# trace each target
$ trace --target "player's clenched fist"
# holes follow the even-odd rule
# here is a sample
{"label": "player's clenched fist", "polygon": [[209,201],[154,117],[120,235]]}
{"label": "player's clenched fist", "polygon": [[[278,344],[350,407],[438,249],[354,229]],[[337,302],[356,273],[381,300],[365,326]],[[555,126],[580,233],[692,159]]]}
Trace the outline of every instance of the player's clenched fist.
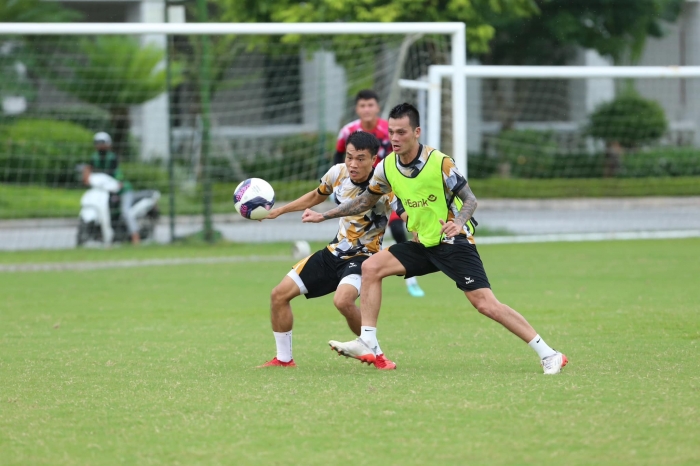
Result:
{"label": "player's clenched fist", "polygon": [[452,220],[445,222],[440,218],[440,223],[442,226],[440,233],[448,237],[452,237],[456,236],[462,232],[462,227],[457,226]]}
{"label": "player's clenched fist", "polygon": [[306,209],[302,216],[302,223],[319,223],[325,220],[322,214],[314,211],[310,209]]}

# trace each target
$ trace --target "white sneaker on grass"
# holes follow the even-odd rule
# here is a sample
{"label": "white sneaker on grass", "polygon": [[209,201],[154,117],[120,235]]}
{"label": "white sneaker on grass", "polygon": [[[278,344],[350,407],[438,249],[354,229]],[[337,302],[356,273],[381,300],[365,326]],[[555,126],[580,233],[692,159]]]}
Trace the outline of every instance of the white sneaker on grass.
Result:
{"label": "white sneaker on grass", "polygon": [[329,346],[340,355],[357,359],[368,364],[373,364],[376,360],[376,356],[372,349],[359,337],[357,339],[347,342],[329,341]]}
{"label": "white sneaker on grass", "polygon": [[567,358],[563,353],[557,352],[550,356],[546,357],[541,360],[541,365],[543,369],[545,375],[551,375],[559,373],[564,366],[569,362]]}

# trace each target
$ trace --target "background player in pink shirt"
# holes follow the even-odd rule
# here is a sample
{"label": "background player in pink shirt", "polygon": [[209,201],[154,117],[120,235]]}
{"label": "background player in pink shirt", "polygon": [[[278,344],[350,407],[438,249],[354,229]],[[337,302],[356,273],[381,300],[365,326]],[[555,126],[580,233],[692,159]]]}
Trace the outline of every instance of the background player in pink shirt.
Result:
{"label": "background player in pink shirt", "polygon": [[[376,159],[375,166],[392,151],[390,138],[388,132],[388,121],[379,117],[381,110],[377,93],[369,89],[359,91],[355,98],[355,112],[359,118],[345,125],[339,132],[334,159],[334,164],[345,163],[346,145],[349,136],[356,131],[364,131],[372,134],[380,141],[380,147]],[[408,240],[403,220],[393,211],[388,223],[394,240],[399,244]],[[425,295],[424,291],[419,286],[415,277],[404,280],[410,295],[416,297],[421,297]]]}

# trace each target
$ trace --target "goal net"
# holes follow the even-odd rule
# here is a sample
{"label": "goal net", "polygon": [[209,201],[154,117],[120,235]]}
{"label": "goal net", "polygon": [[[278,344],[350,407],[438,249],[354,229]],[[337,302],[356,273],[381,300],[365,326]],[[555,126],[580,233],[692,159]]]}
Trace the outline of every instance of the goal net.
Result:
{"label": "goal net", "polygon": [[466,138],[469,182],[480,201],[477,216],[481,224],[501,234],[532,235],[522,241],[700,236],[700,198],[700,67],[539,67],[483,66],[473,63],[464,68],[463,75],[467,76],[467,121],[463,134],[453,135],[450,117],[451,104],[449,83],[442,78],[452,67],[433,66],[421,80],[399,81],[405,91],[413,94],[410,100],[427,99],[427,142],[450,153],[452,141],[459,137]]}
{"label": "goal net", "polygon": [[480,242],[489,241],[485,236],[538,235],[545,239],[586,239],[586,235],[637,237],[656,234],[686,236],[700,233],[700,134],[700,69],[562,67],[558,68],[465,66],[463,24],[266,24],[0,24],[0,135],[0,249],[74,247],[81,195],[86,191],[77,168],[94,154],[93,133],[109,132],[124,175],[134,190],[159,189],[161,217],[155,237],[162,242],[212,229],[230,241],[330,241],[335,235],[337,222],[308,225],[300,223],[300,213],[261,223],[244,220],[234,212],[231,196],[237,183],[249,177],[263,178],[274,186],[278,203],[285,203],[317,187],[319,179],[330,168],[339,128],[356,118],[354,97],[360,89],[374,89],[380,97],[383,117],[396,103],[411,102],[421,111],[422,141],[454,157],[479,199]]}
{"label": "goal net", "polygon": [[[299,213],[269,224],[242,220],[234,211],[231,197],[236,184],[249,177],[265,178],[275,188],[277,203],[285,203],[317,187],[319,178],[331,167],[340,128],[355,119],[355,96],[359,90],[372,89],[379,95],[383,118],[391,107],[413,97],[398,85],[399,79],[420,80],[432,65],[452,65],[453,37],[459,34],[462,51],[464,46],[463,25],[447,24],[414,25],[349,24],[313,25],[132,24],[88,25],[0,25],[0,92],[3,104],[0,156],[0,198],[0,217],[15,227],[13,240],[17,248],[74,246],[76,236],[70,232],[77,220],[84,186],[77,166],[91,160],[94,132],[105,131],[112,137],[112,149],[119,158],[124,177],[135,190],[159,189],[161,217],[157,233],[160,242],[195,233],[210,225],[230,241],[285,241],[291,239],[332,240],[336,225],[301,225]],[[30,240],[23,232],[24,225],[36,225]],[[86,32],[77,35],[76,26]]]}

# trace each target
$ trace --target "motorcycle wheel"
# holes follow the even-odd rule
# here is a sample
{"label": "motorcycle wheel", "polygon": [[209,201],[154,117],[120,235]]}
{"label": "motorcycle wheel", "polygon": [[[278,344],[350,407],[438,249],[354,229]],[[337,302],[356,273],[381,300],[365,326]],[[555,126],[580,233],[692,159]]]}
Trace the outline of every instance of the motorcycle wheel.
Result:
{"label": "motorcycle wheel", "polygon": [[142,221],[141,227],[139,233],[141,239],[143,240],[148,239],[152,239],[154,236],[154,232],[156,224],[155,220],[147,216],[143,222]]}
{"label": "motorcycle wheel", "polygon": [[77,238],[77,246],[81,246],[89,240],[89,224],[88,224],[81,220],[78,227]]}

